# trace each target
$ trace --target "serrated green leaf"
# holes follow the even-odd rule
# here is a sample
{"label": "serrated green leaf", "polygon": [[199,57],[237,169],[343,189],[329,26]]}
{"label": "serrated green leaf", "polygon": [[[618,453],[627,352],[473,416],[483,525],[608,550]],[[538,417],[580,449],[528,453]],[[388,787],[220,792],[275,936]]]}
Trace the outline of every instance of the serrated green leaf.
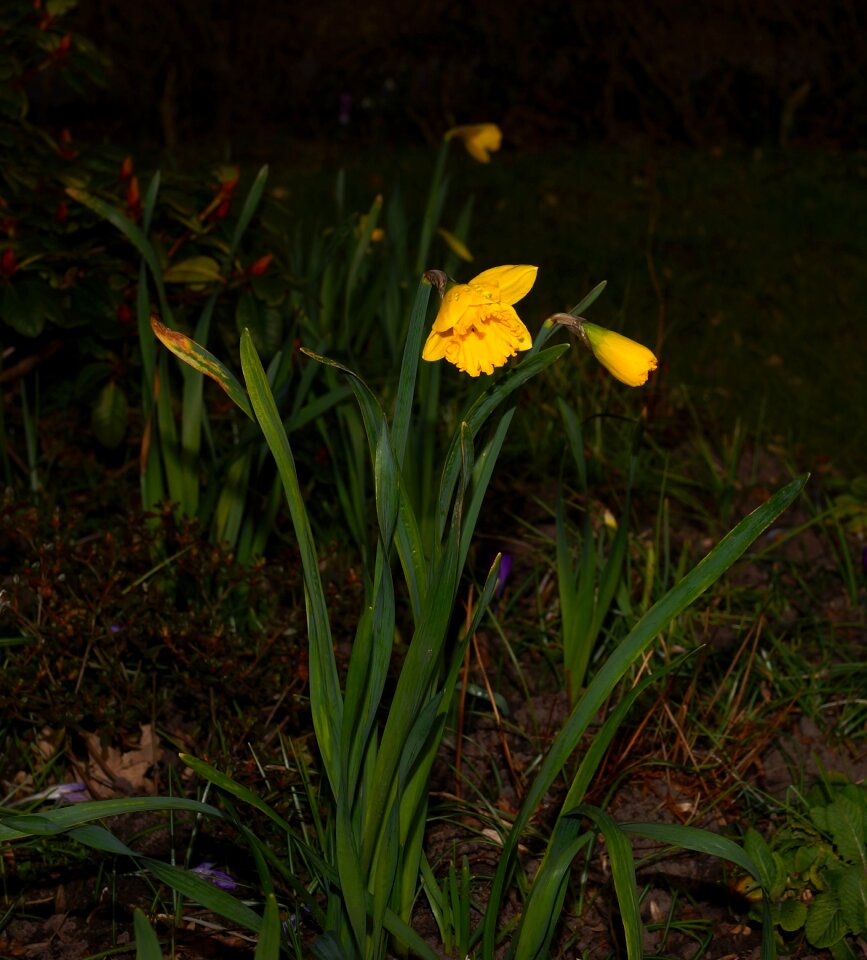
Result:
{"label": "serrated green leaf", "polygon": [[867,847],[865,847],[865,818],[863,808],[847,796],[839,796],[826,808],[828,828],[838,852],[843,859],[860,865],[862,870],[867,874]]}
{"label": "serrated green leaf", "polygon": [[809,812],[810,818],[818,830],[827,834],[830,832],[827,811],[824,806],[816,806],[810,808]]}
{"label": "serrated green leaf", "polygon": [[813,845],[806,845],[797,848],[794,853],[793,864],[794,873],[801,874],[806,873],[815,862],[819,852],[818,848]]}
{"label": "serrated green leaf", "polygon": [[840,903],[835,893],[829,891],[818,894],[809,905],[807,917],[804,926],[805,934],[809,943],[816,948],[828,948],[843,938],[846,932],[846,925]]}
{"label": "serrated green leaf", "polygon": [[784,900],[779,905],[779,924],[782,929],[787,932],[793,932],[799,929],[804,925],[807,914],[807,907],[801,900]]}
{"label": "serrated green leaf", "polygon": [[846,924],[850,931],[857,934],[867,934],[867,876],[860,867],[856,865],[846,869],[838,881],[836,889],[840,905]]}
{"label": "serrated green leaf", "polygon": [[111,381],[103,387],[91,412],[91,427],[98,441],[104,446],[110,449],[117,447],[123,439],[127,428],[129,407],[125,393],[117,383]]}
{"label": "serrated green leaf", "polygon": [[773,872],[770,886],[768,890],[770,897],[776,899],[782,896],[786,888],[788,871],[783,857],[775,851],[772,858],[773,862]]}

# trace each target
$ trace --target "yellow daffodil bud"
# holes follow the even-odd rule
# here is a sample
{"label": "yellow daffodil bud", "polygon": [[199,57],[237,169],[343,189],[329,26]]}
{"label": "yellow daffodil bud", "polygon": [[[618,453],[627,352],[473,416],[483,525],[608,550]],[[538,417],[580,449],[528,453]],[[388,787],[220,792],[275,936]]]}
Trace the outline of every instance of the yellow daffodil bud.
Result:
{"label": "yellow daffodil bud", "polygon": [[454,137],[460,138],[469,154],[480,163],[488,163],[490,159],[490,153],[499,151],[502,140],[502,132],[496,124],[490,123],[457,126],[451,129],[445,134],[445,140],[450,140]]}
{"label": "yellow daffodil bud", "polygon": [[556,323],[562,325],[574,333],[615,378],[630,386],[640,386],[646,383],[650,371],[657,369],[657,358],[649,349],[634,341],[617,333],[587,322],[583,318],[564,313],[557,313],[548,318],[545,324]]}
{"label": "yellow daffodil bud", "polygon": [[597,359],[615,378],[629,386],[640,386],[646,383],[650,371],[657,369],[657,358],[648,348],[620,334],[581,320],[580,324],[583,331],[585,341]]}

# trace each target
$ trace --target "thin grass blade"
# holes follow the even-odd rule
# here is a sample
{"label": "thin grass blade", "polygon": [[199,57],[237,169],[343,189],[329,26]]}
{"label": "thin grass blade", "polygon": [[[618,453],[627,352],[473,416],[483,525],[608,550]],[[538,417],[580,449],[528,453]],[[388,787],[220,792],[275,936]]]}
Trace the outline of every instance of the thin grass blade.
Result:
{"label": "thin grass blade", "polygon": [[449,147],[448,142],[442,141],[435,163],[423,218],[415,269],[416,275],[421,275],[426,268],[427,260],[431,242],[436,226],[439,222],[447,190],[447,185],[444,181],[445,163]]}
{"label": "thin grass blade", "polygon": [[427,281],[422,280],[416,293],[411,314],[408,334],[405,345],[395,405],[395,411],[392,426],[392,439],[395,457],[401,470],[404,463],[417,377],[418,365],[420,359],[425,320],[430,299],[431,287]]}
{"label": "thin grass blade", "polygon": [[258,208],[267,182],[269,171],[268,165],[264,165],[260,169],[249,190],[234,230],[229,253],[229,260],[235,255],[240,245],[241,240]]}
{"label": "thin grass blade", "polygon": [[[499,866],[495,876],[485,923],[483,953],[484,960],[493,960],[496,931],[497,904],[501,901],[506,877],[520,836],[548,789],[559,774],[595,715],[630,666],[671,620],[689,606],[743,554],[751,544],[801,493],[808,477],[804,475],[792,481],[744,519],[688,574],[646,613],[603,665],[570,715],[546,757],[505,842]],[[562,809],[569,810],[577,806],[571,789]]]}
{"label": "thin grass blade", "polygon": [[572,316],[577,316],[589,308],[602,293],[607,285],[607,281],[601,281],[575,306],[569,312]]}
{"label": "thin grass blade", "polygon": [[[553,363],[569,348],[567,344],[562,344],[528,357],[483,393],[462,418],[469,426],[470,436],[474,440],[481,428],[499,404],[531,378]],[[437,540],[441,541],[445,531],[450,506],[461,467],[460,436],[459,431],[453,439],[446,455],[438,499]]]}
{"label": "thin grass blade", "polygon": [[[515,958],[543,957],[554,934],[565,894],[569,868],[575,855],[590,837],[582,831],[580,819],[570,815],[572,811],[565,811],[559,816],[525,904],[517,938]],[[676,669],[692,654],[687,652],[653,673],[647,673],[631,688],[608,716],[600,729],[594,736],[573,779],[572,794],[582,799],[621,724],[640,695],[652,684],[656,684]]]}
{"label": "thin grass blade", "polygon": [[583,431],[575,413],[562,399],[558,397],[557,401],[569,446],[577,470],[579,487],[582,492],[587,493],[587,467],[583,441]]}
{"label": "thin grass blade", "polygon": [[578,854],[592,840],[592,833],[586,831],[580,834],[577,829],[570,831],[562,830],[552,837],[545,854],[545,870],[538,873],[533,881],[532,900],[525,907],[512,960],[544,960],[548,957],[550,947],[565,898],[571,865]]}
{"label": "thin grass blade", "polygon": [[291,825],[268,804],[248,788],[237,782],[208,763],[188,754],[180,754],[179,759],[197,774],[212,783],[220,789],[258,810],[270,819],[280,830],[288,834],[293,833]]}
{"label": "thin grass blade", "polygon": [[110,204],[80,188],[67,187],[65,192],[76,201],[83,204],[114,225],[136,248],[148,266],[156,284],[160,302],[164,314],[168,314],[161,266],[153,247],[144,232],[132,221]]}
{"label": "thin grass blade", "polygon": [[157,375],[155,379],[155,397],[160,454],[165,475],[169,496],[175,503],[180,504],[183,512],[186,487],[181,459],[180,445],[178,436],[170,391],[167,358],[167,354],[161,354],[158,360]]}

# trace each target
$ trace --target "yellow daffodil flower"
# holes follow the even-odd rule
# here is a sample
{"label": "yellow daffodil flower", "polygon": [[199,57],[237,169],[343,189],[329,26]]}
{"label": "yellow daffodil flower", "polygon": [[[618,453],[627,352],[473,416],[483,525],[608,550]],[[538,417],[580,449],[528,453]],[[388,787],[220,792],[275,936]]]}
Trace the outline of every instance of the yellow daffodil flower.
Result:
{"label": "yellow daffodil flower", "polygon": [[585,341],[599,362],[618,380],[630,386],[640,386],[646,383],[650,372],[656,369],[658,364],[656,356],[646,347],[620,334],[581,320],[580,325],[583,331]]}
{"label": "yellow daffodil flower", "polygon": [[460,138],[469,154],[480,163],[488,163],[490,159],[490,153],[500,150],[502,138],[502,132],[496,124],[490,123],[457,126],[451,129],[445,134],[445,140],[450,140],[454,137]]}
{"label": "yellow daffodil flower", "polygon": [[537,275],[538,267],[525,265],[507,265],[486,270],[468,283],[454,285],[445,294],[422,354],[423,359],[430,361],[445,359],[474,378],[482,372],[490,374],[518,352],[532,347],[532,337],[512,306],[530,291]]}

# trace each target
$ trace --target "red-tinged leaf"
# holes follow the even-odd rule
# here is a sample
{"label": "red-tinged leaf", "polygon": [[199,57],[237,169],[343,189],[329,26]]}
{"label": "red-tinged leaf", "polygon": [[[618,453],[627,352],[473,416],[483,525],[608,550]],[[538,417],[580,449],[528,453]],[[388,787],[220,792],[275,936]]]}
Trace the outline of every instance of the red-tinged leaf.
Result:
{"label": "red-tinged leaf", "polygon": [[216,381],[236,404],[250,419],[254,419],[253,411],[248,396],[234,374],[206,349],[184,334],[171,330],[162,323],[156,314],[151,314],[150,322],[154,335],[174,354],[195,369]]}

